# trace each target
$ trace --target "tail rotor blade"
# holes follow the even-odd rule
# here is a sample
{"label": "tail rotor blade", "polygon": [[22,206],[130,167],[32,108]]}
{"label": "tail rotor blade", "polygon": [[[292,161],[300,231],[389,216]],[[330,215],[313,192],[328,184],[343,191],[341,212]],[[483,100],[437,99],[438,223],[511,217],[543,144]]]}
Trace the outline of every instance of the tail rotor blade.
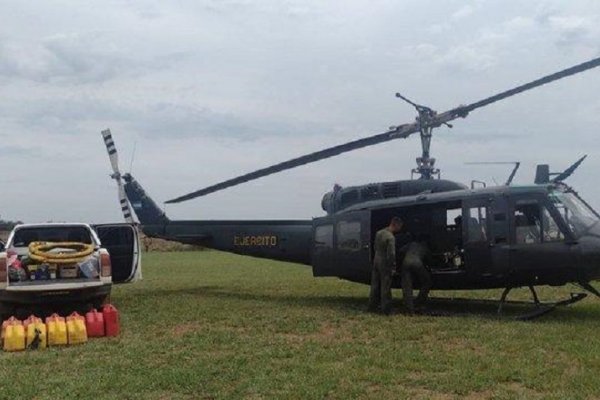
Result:
{"label": "tail rotor blade", "polygon": [[122,180],[117,178],[118,190],[119,200],[122,212],[123,212],[124,218],[127,223],[134,223],[134,221],[129,203],[128,199],[127,199]]}
{"label": "tail rotor blade", "polygon": [[111,176],[117,182],[119,203],[125,220],[128,223],[134,223],[133,215],[128,201],[119,169],[118,154],[112,135],[109,129],[107,129],[101,132],[109,157],[113,172]]}
{"label": "tail rotor blade", "polygon": [[116,174],[120,174],[119,170],[119,166],[118,153],[111,133],[109,129],[107,129],[101,132],[103,137],[104,141],[110,160],[113,171]]}

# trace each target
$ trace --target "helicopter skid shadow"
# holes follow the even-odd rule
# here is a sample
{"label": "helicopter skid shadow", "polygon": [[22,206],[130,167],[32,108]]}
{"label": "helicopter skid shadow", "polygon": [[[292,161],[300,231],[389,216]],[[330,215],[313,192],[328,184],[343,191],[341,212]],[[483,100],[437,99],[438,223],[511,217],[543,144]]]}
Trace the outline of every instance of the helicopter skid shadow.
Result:
{"label": "helicopter skid shadow", "polygon": [[[426,315],[437,316],[464,317],[475,317],[500,320],[511,320],[528,321],[537,320],[544,317],[546,321],[551,321],[556,319],[547,316],[558,310],[564,310],[566,306],[576,303],[587,297],[586,294],[579,293],[577,294],[572,294],[571,298],[554,302],[543,302],[538,305],[530,301],[508,301],[504,302],[501,314],[499,311],[500,301],[491,299],[461,298],[430,298],[428,304]],[[571,309],[566,313],[562,313],[559,318],[572,320],[594,318],[587,312],[582,312],[581,309]]]}
{"label": "helicopter skid shadow", "polygon": [[[202,286],[183,289],[161,289],[149,291],[137,297],[158,298],[186,295],[201,298],[206,298],[260,302],[296,308],[314,308],[335,310],[359,314],[365,313],[368,301],[368,296],[304,295],[300,294],[296,295],[281,293],[255,293],[244,291],[236,291],[220,286]],[[498,314],[499,300],[469,298],[431,297],[428,302],[426,311],[421,315],[431,317],[458,317],[463,318],[474,317],[495,320],[513,320],[536,311],[535,305],[530,302],[507,301],[504,305],[502,314]],[[567,313],[561,313],[561,319],[582,320],[596,317],[585,311],[571,308]],[[394,309],[402,313],[403,309],[402,298],[396,298],[393,302]],[[541,320],[554,320],[554,318],[548,318],[548,314],[552,315],[553,308],[541,314]],[[550,307],[552,303],[543,303],[540,307]],[[556,309],[564,309],[564,307],[556,307]]]}

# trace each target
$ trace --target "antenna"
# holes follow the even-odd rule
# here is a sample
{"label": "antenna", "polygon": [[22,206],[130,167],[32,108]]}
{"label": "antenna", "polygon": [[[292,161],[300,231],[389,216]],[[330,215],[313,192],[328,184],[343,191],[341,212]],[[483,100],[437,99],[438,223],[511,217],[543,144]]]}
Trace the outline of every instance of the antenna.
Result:
{"label": "antenna", "polygon": [[[507,180],[504,184],[504,186],[509,186],[512,182],[519,168],[521,163],[518,161],[500,161],[496,162],[492,161],[487,161],[485,162],[467,162],[464,164],[471,165],[509,165],[514,164],[514,167],[509,176]],[[496,184],[498,183],[492,178]]]}

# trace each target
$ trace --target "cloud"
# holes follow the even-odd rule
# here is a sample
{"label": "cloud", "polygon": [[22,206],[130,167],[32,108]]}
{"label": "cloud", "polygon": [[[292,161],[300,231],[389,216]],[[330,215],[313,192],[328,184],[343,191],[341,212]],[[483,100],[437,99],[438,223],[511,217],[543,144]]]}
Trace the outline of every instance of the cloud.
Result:
{"label": "cloud", "polygon": [[171,52],[147,59],[134,54],[128,47],[119,43],[114,34],[98,31],[90,31],[82,33],[61,33],[34,40],[15,40],[5,39],[0,42],[0,78],[30,80],[35,82],[68,85],[91,84],[100,84],[113,79],[137,78],[147,73],[171,67],[173,63],[182,59],[185,55],[180,52]]}
{"label": "cloud", "polygon": [[102,129],[107,126],[120,126],[128,132],[149,140],[184,140],[191,138],[235,139],[244,141],[267,137],[284,137],[294,135],[310,136],[322,133],[326,128],[316,123],[306,122],[302,123],[277,119],[267,119],[243,116],[230,112],[222,112],[185,103],[147,100],[138,102],[124,101],[91,96],[49,98],[13,102],[5,107],[0,107],[0,128],[3,120],[29,130],[25,135],[34,136],[43,131],[54,136],[75,136]]}
{"label": "cloud", "polygon": [[588,44],[594,41],[600,50],[598,39],[600,39],[600,30],[598,27],[598,16],[552,16],[547,19],[551,30],[557,33],[556,43],[561,46],[568,47],[585,43]]}
{"label": "cloud", "polygon": [[[158,201],[254,169],[384,130],[390,125],[414,120],[414,111],[392,97],[396,90],[405,91],[409,97],[442,110],[481,98],[586,59],[598,53],[600,4],[580,1],[565,2],[544,0],[507,2],[409,0],[404,2],[351,0],[342,3],[313,0],[227,0],[75,3],[61,0],[56,3],[14,2],[0,13],[0,136],[2,143],[0,169],[11,172],[11,190],[0,199],[0,211],[14,219],[118,221],[121,217],[99,130],[111,127],[124,160],[138,141],[135,174]],[[594,130],[599,109],[597,71],[591,71],[515,97],[473,113],[451,129],[436,130],[432,150],[446,178],[467,182],[488,173],[464,167],[463,162],[489,158],[524,161],[523,171],[532,171],[536,162],[567,165],[584,150],[591,154],[580,172],[583,181],[597,168]],[[420,150],[418,136],[365,149],[274,176],[191,203],[169,208],[171,217],[236,218],[304,218],[320,214],[319,199],[337,181],[347,185],[407,178]],[[586,184],[581,193],[595,202],[600,190]],[[33,186],[44,193],[44,209],[40,208],[38,196],[28,194]],[[505,178],[506,170],[499,170],[495,178]]]}
{"label": "cloud", "polygon": [[464,5],[459,9],[453,13],[452,12],[451,18],[455,20],[459,20],[470,16],[474,13],[474,8],[470,5]]}

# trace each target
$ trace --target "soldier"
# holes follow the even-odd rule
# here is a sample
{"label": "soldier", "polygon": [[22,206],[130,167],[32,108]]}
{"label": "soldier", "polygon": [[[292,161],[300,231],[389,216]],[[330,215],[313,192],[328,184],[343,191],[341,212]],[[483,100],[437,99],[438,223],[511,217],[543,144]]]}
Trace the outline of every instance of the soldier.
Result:
{"label": "soldier", "polygon": [[392,274],[396,268],[395,234],[401,231],[403,224],[402,220],[398,217],[393,217],[387,227],[380,230],[376,233],[374,244],[375,251],[372,270],[371,285],[369,304],[369,310],[375,312],[380,305],[383,313],[387,315],[391,314],[392,300],[391,286],[392,282]]}
{"label": "soldier", "polygon": [[[425,306],[432,283],[430,273],[425,266],[431,255],[427,242],[427,238],[421,235],[416,240],[403,247],[402,251],[406,252],[402,263],[401,272],[401,276],[403,296],[403,302],[408,313],[413,313],[417,310],[422,310]],[[413,301],[413,276],[416,276],[421,286],[418,297]]]}

